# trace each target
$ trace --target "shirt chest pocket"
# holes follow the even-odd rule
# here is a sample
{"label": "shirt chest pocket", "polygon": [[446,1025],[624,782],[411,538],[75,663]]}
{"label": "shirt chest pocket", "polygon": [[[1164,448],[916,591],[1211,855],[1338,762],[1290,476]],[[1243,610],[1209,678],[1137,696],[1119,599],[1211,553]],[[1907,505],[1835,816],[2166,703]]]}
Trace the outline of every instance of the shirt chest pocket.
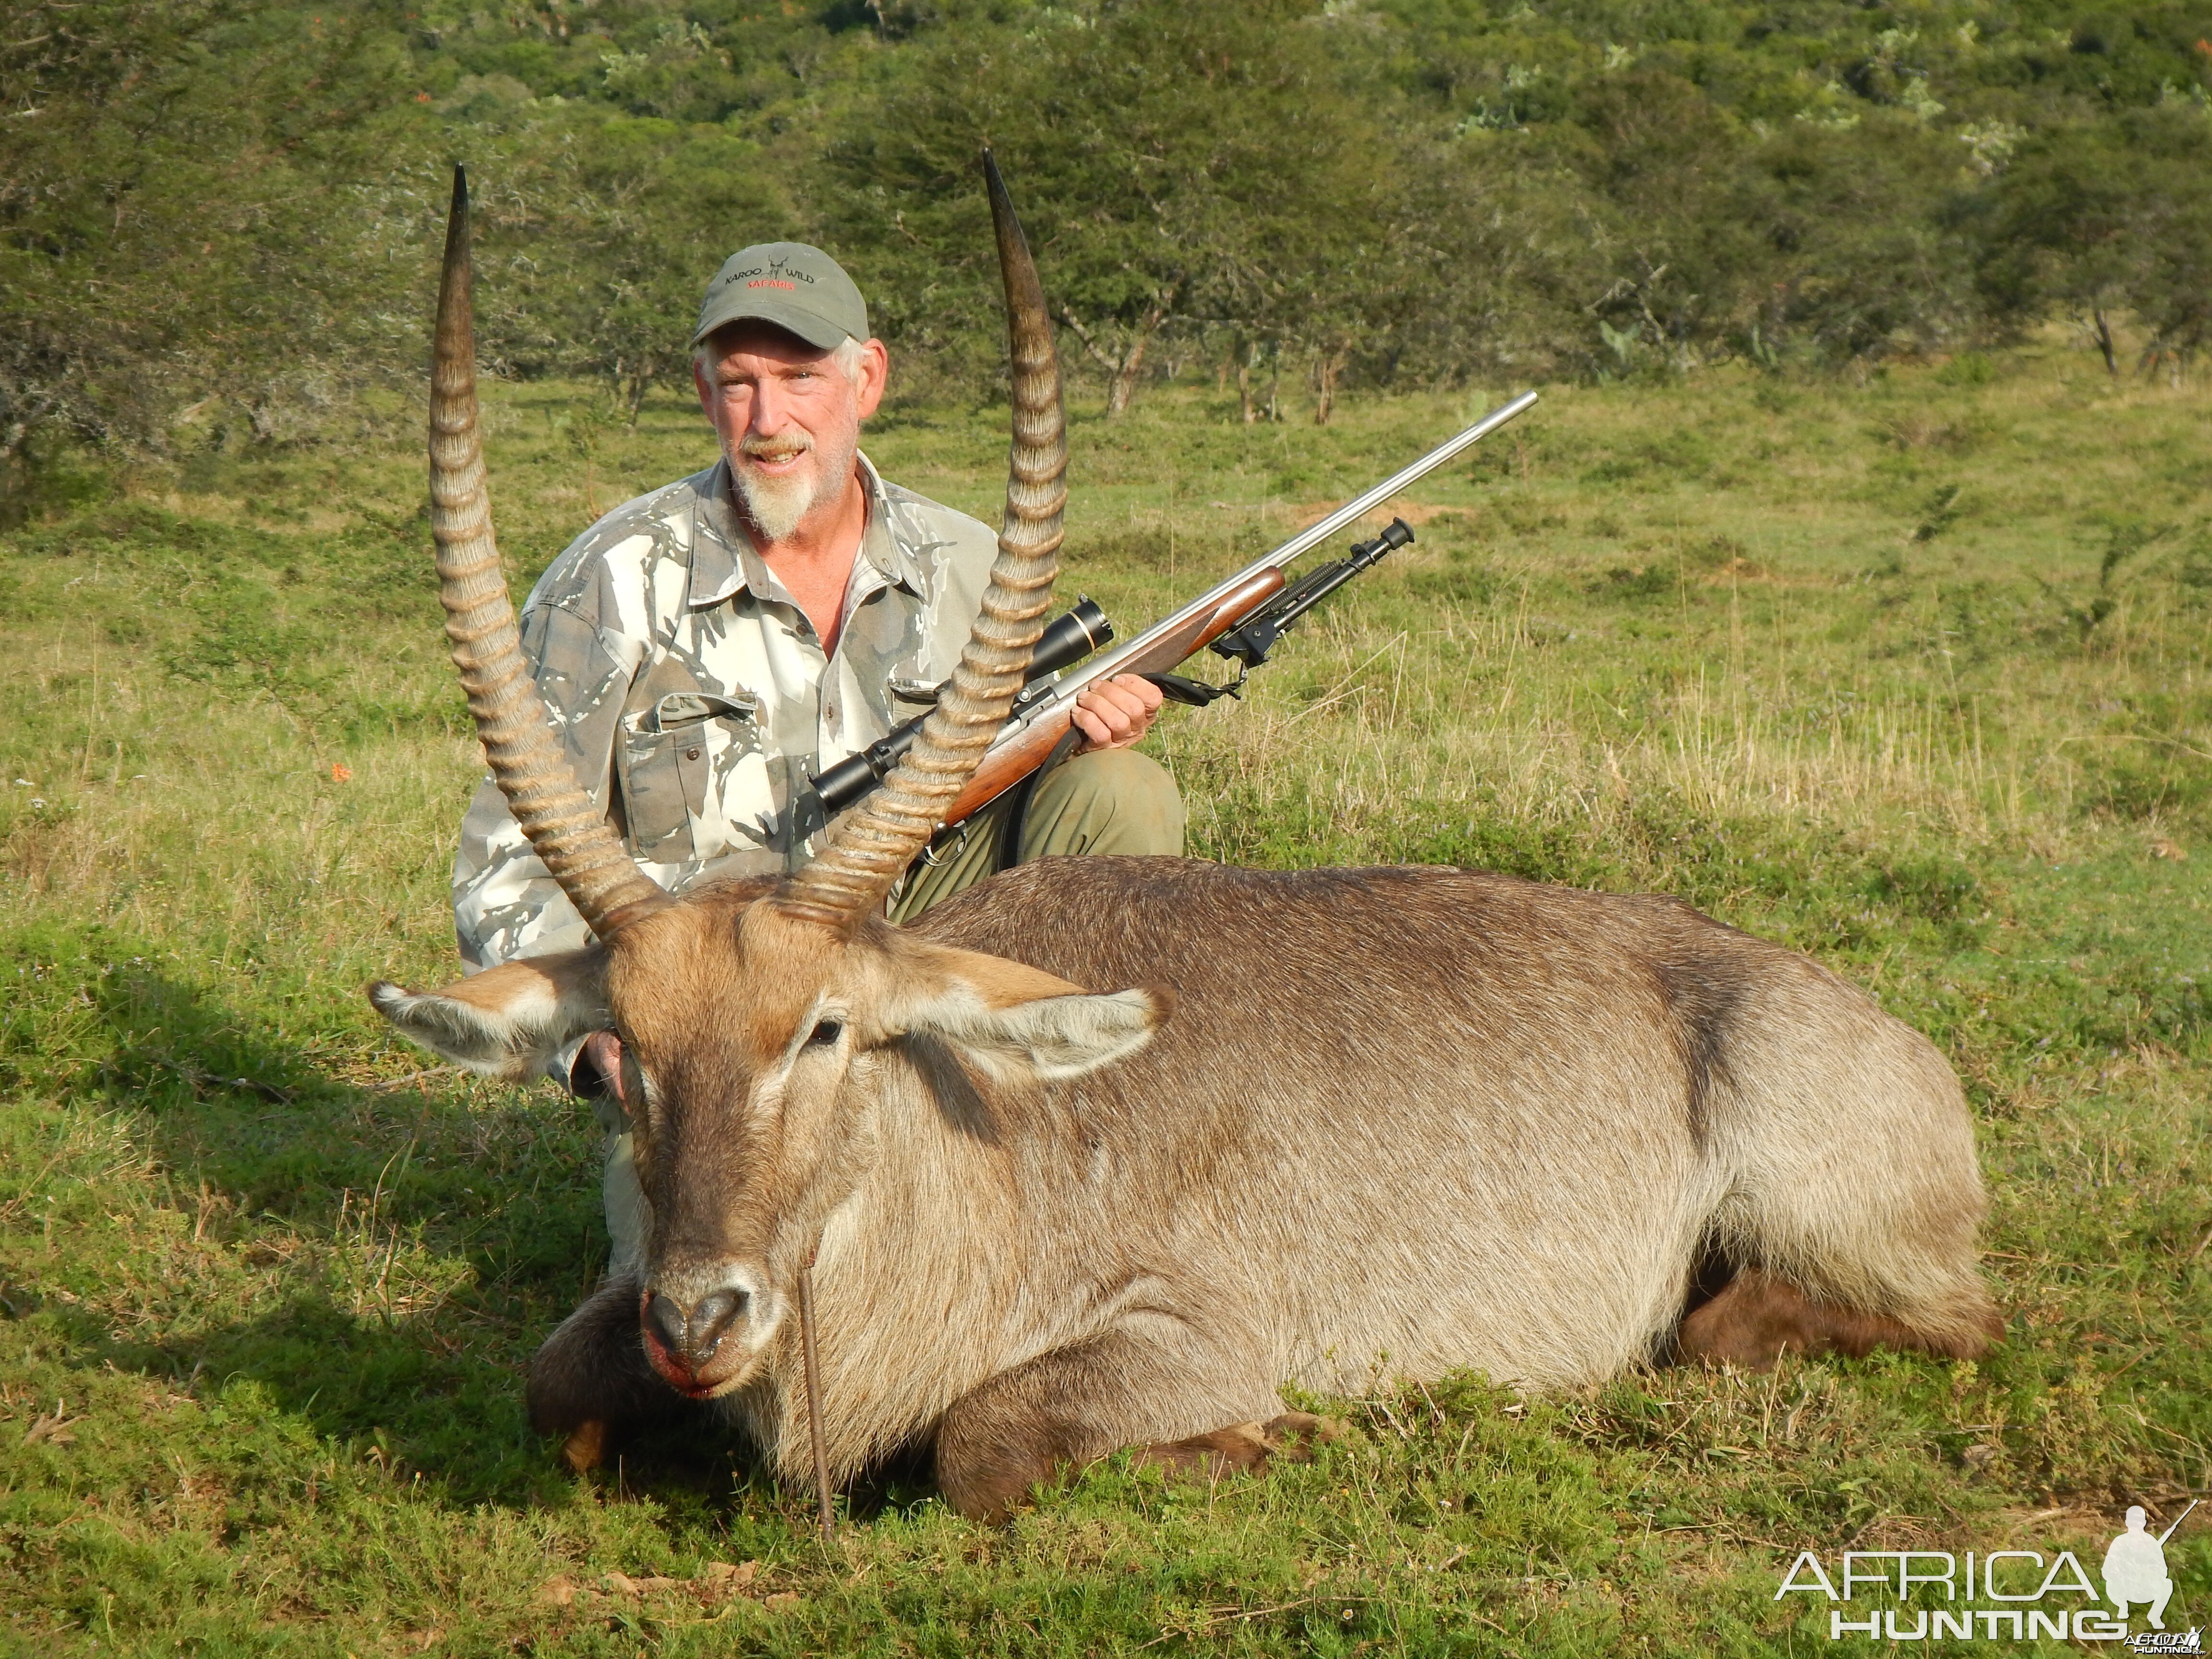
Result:
{"label": "shirt chest pocket", "polygon": [[695,845],[694,828],[706,815],[716,776],[726,775],[738,757],[759,750],[755,699],[744,693],[720,694],[694,691],[669,693],[623,718],[617,756],[629,842],[633,855],[658,863],[683,863],[713,853]]}

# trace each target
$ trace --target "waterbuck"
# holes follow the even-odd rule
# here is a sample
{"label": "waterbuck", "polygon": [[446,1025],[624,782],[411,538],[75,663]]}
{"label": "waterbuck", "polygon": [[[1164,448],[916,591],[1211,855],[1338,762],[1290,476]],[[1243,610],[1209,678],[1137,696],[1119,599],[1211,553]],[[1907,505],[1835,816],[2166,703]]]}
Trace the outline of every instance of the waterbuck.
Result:
{"label": "waterbuck", "polygon": [[[1818,964],[1660,897],[1594,894],[1450,868],[1243,871],[1189,860],[1048,860],[1003,874],[902,929],[881,918],[886,888],[926,842],[1004,719],[1048,602],[1061,534],[1066,441],[1050,325],[1030,258],[994,173],[989,179],[1012,332],[1014,443],[1000,556],[952,687],[883,790],[836,824],[804,871],[666,894],[641,873],[556,750],[519,648],[489,519],[473,386],[465,205],[458,191],[437,327],[431,452],[434,529],[453,650],[494,769],[524,830],[596,935],[586,950],[506,964],[434,994],[374,986],[374,1002],[407,1036],[472,1070],[520,1079],[579,1034],[611,1030],[652,1221],[641,1277],[608,1282],[544,1344],[531,1371],[532,1418],[586,1462],[603,1430],[700,1401],[747,1431],[781,1474],[805,1480],[816,1426],[833,1483],[902,1447],[929,1447],[947,1499],[972,1516],[1000,1515],[1051,1472],[1132,1446],[1168,1464],[1255,1467],[1313,1421],[1285,1412],[1281,1385],[1341,1395],[1465,1366],[1528,1386],[1579,1384],[1668,1354],[1765,1364],[1784,1348],[1861,1354],[1877,1343],[1972,1356],[1999,1331],[1975,1262],[1983,1200],[1968,1111],[1934,1046]],[[797,1301],[811,1284],[820,1326],[819,1410],[809,1423]]]}

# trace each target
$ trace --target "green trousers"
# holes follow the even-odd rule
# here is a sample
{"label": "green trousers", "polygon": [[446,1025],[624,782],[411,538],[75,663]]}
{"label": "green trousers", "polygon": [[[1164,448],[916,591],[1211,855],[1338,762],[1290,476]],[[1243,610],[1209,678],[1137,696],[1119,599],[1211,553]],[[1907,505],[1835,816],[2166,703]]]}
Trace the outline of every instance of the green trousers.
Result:
{"label": "green trousers", "polygon": [[1005,859],[1006,823],[1016,805],[1013,791],[940,836],[906,873],[896,889],[888,911],[891,921],[903,924],[1011,864],[1024,864],[1045,856],[1084,854],[1181,855],[1184,832],[1184,807],[1171,778],[1158,763],[1130,749],[1099,750],[1072,758],[1036,781],[1023,822],[1015,857]]}
{"label": "green trousers", "polygon": [[[1169,773],[1146,756],[1123,748],[1075,756],[1038,780],[1031,792],[1012,863],[1063,854],[1181,855],[1185,826],[1183,803]],[[896,886],[888,912],[892,921],[903,924],[1003,868],[1006,821],[1017,804],[1009,794],[937,838]],[[623,1125],[620,1105],[609,1097],[597,1103],[601,1126],[610,1132],[603,1182],[604,1202],[612,1246],[611,1273],[641,1273],[651,1212],[636,1174],[630,1137]]]}

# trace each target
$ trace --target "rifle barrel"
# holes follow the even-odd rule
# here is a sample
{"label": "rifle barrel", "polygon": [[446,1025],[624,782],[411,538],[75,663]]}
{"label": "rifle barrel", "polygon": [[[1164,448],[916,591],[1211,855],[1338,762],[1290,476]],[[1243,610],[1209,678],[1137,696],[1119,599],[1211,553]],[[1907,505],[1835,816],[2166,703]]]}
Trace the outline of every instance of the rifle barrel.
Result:
{"label": "rifle barrel", "polygon": [[1389,477],[1279,546],[1264,561],[1278,566],[1285,565],[1455,457],[1468,447],[1536,404],[1540,395],[1532,390],[1516,397]]}

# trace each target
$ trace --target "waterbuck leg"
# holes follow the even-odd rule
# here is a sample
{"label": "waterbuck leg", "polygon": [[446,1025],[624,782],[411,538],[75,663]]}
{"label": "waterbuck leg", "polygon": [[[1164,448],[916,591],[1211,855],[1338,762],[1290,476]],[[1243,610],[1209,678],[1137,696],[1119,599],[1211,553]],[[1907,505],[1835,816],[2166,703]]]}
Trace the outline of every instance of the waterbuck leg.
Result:
{"label": "waterbuck leg", "polygon": [[609,1280],[565,1320],[543,1344],[531,1363],[526,1394],[530,1425],[541,1435],[562,1437],[564,1458],[580,1473],[598,1465],[614,1443],[641,1429],[678,1418],[694,1408],[653,1371],[645,1357],[639,1317],[639,1288],[635,1279],[626,1276]]}
{"label": "waterbuck leg", "polygon": [[1140,1466],[1159,1466],[1175,1472],[1211,1479],[1232,1471],[1256,1472],[1274,1458],[1300,1462],[1311,1461],[1313,1447],[1336,1440],[1342,1426],[1334,1420],[1301,1412],[1285,1412],[1264,1423],[1243,1423],[1176,1441],[1151,1443],[1139,1451],[1135,1461]]}
{"label": "waterbuck leg", "polygon": [[1677,1354],[1685,1361],[1725,1363],[1759,1371],[1771,1369],[1785,1349],[1812,1355],[1835,1353],[1862,1358],[1877,1346],[1920,1351],[1952,1358],[1972,1358],[1985,1351],[1990,1339],[2002,1334],[2002,1328],[1966,1334],[1924,1333],[1887,1317],[1818,1303],[1782,1279],[1757,1269],[1742,1270],[1684,1319],[1676,1340]]}
{"label": "waterbuck leg", "polygon": [[[1270,1389],[1237,1381],[1129,1335],[1112,1334],[1047,1354],[989,1381],[954,1403],[940,1421],[936,1446],[937,1480],[949,1504],[971,1518],[1000,1522],[1034,1487],[1064,1469],[1081,1468],[1125,1447],[1139,1446],[1141,1460],[1198,1474],[1257,1469],[1275,1455],[1309,1456],[1304,1443],[1328,1437],[1322,1419],[1285,1412]],[[1188,1437],[1170,1437],[1176,1423],[1226,1425]]]}

